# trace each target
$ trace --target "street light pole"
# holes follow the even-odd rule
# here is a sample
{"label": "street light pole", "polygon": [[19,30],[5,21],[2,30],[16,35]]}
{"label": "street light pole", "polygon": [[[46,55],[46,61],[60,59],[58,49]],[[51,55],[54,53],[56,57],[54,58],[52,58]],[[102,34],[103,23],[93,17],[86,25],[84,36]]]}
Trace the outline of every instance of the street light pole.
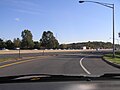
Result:
{"label": "street light pole", "polygon": [[115,36],[114,23],[114,3],[113,5],[113,59],[115,56]]}
{"label": "street light pole", "polygon": [[112,16],[113,20],[113,59],[115,56],[115,36],[114,23],[114,4],[104,3],[93,1],[79,1],[79,3],[89,2],[99,4],[112,9],[113,11],[113,18]]}

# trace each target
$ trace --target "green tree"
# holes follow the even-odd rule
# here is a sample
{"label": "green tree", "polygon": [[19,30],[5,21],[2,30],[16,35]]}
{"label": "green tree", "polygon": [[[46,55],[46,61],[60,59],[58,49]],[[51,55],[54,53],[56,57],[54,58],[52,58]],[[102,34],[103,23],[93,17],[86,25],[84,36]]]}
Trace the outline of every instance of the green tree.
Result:
{"label": "green tree", "polygon": [[21,42],[19,38],[14,38],[13,42],[14,44],[15,49],[16,48],[20,47],[20,44]]}
{"label": "green tree", "polygon": [[33,37],[31,31],[27,30],[23,30],[25,31],[22,31],[21,38],[22,36],[21,47],[25,49],[29,49],[34,47],[34,43],[32,39]]}
{"label": "green tree", "polygon": [[58,47],[61,49],[67,49],[68,47],[68,45],[66,44],[62,44]]}
{"label": "green tree", "polygon": [[5,48],[6,45],[4,41],[0,38],[0,49]]}
{"label": "green tree", "polygon": [[42,35],[42,38],[40,40],[41,46],[48,49],[55,49],[59,47],[59,43],[57,39],[56,39],[51,31],[46,31],[48,32],[44,31]]}
{"label": "green tree", "polygon": [[34,49],[40,49],[40,43],[37,41],[35,41],[34,44]]}
{"label": "green tree", "polygon": [[10,40],[8,40],[4,43],[6,44],[6,48],[9,49],[14,49],[14,45],[12,41]]}

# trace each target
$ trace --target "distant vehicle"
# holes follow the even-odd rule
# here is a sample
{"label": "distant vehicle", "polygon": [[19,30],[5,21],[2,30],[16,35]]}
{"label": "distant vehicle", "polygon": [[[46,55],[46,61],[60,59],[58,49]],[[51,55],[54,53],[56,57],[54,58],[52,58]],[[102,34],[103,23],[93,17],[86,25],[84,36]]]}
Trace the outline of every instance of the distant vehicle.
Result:
{"label": "distant vehicle", "polygon": [[33,50],[37,50],[39,49],[35,49]]}
{"label": "distant vehicle", "polygon": [[15,48],[15,50],[19,50],[21,48]]}
{"label": "distant vehicle", "polygon": [[0,50],[5,50],[5,48],[0,48]]}
{"label": "distant vehicle", "polygon": [[96,48],[96,51],[99,51],[100,49],[101,48]]}

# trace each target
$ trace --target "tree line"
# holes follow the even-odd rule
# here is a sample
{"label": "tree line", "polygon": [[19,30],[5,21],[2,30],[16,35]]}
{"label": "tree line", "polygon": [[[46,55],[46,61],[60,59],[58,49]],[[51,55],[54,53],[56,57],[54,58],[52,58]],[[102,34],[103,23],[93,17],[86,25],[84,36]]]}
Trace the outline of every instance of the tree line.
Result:
{"label": "tree line", "polygon": [[54,32],[48,31],[44,31],[40,40],[38,41],[33,41],[33,36],[31,32],[32,31],[25,29],[27,30],[22,31],[21,34],[22,39],[21,40],[18,38],[14,38],[13,42],[12,40],[8,40],[4,41],[4,40],[0,38],[0,49],[6,49],[4,48],[9,49],[14,49],[18,48],[23,49],[58,49],[59,45],[59,43],[57,39],[55,37],[53,33]]}
{"label": "tree line", "polygon": [[65,49],[83,49],[83,47],[86,47],[86,49],[98,49],[96,48],[103,49],[111,49],[113,45],[111,42],[100,42],[96,41],[92,42],[88,41],[89,42],[76,43],[66,44],[62,44],[61,43],[60,48]]}
{"label": "tree line", "polygon": [[[20,41],[20,38],[14,38],[12,42],[12,40],[8,40],[4,41],[4,40],[0,38],[0,49],[14,49],[18,48],[23,49],[82,49],[84,46],[88,49],[94,49],[98,48],[103,49],[111,49],[113,45],[112,44],[111,42],[89,42],[91,41],[79,43],[63,44],[59,44],[58,40],[55,37],[53,33],[54,32],[48,31],[44,31],[42,35],[42,36],[39,41],[33,41],[33,36],[31,32],[32,31],[25,29],[27,30],[23,30],[21,33],[21,35],[22,39]],[[120,45],[116,45],[116,47],[120,47]]]}

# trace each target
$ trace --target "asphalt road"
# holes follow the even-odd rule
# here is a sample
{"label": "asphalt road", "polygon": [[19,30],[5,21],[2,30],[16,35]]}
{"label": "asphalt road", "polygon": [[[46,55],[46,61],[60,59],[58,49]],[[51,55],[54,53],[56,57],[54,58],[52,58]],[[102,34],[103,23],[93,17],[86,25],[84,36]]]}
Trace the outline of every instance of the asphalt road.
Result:
{"label": "asphalt road", "polygon": [[114,67],[109,65],[101,59],[101,57],[105,52],[88,52],[80,53],[76,52],[78,53],[65,53],[57,54],[47,55],[43,57],[37,57],[36,59],[26,60],[16,61],[10,62],[0,63],[0,76],[9,76],[13,75],[30,74],[65,74],[78,75],[82,74],[87,75],[100,75],[104,73],[120,73],[120,69]]}

